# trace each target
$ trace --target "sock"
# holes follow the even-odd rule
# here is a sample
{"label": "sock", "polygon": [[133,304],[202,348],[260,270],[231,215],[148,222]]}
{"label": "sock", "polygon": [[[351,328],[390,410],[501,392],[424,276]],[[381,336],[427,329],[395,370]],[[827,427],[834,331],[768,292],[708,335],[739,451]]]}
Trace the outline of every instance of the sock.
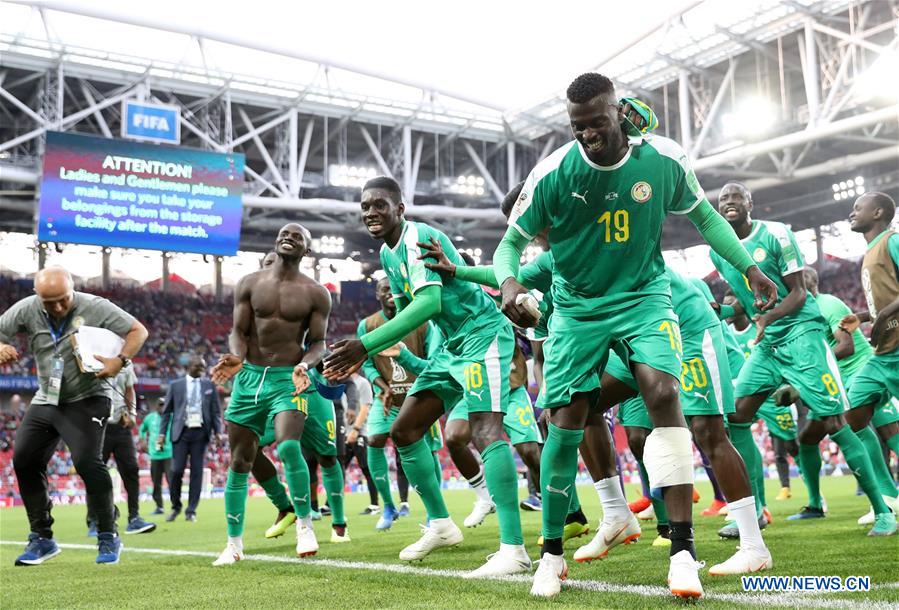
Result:
{"label": "sock", "polygon": [[433,459],[434,463],[434,470],[438,485],[438,489],[442,489],[443,478],[442,475],[442,468],[438,452],[432,452]]}
{"label": "sock", "polygon": [[577,473],[577,450],[585,431],[562,429],[549,422],[549,428],[541,459],[541,480],[543,507],[542,514],[542,530],[544,537],[543,552],[562,556],[562,539],[566,513],[570,504],[572,491]]}
{"label": "sock", "polygon": [[374,447],[369,445],[367,448],[367,455],[369,468],[376,488],[384,504],[385,508],[395,508],[390,487],[389,470],[385,448],[381,447]]}
{"label": "sock", "polygon": [[687,522],[671,522],[669,526],[669,536],[672,543],[670,550],[670,556],[674,556],[681,551],[687,550],[695,561],[696,557],[694,543],[692,522]]}
{"label": "sock", "polygon": [[577,486],[576,483],[572,489],[572,492],[568,512],[569,515],[575,514],[581,512],[581,506],[577,490]]}
{"label": "sock", "polygon": [[799,459],[801,467],[801,474],[807,490],[808,496],[808,507],[822,508],[822,502],[820,492],[820,471],[822,463],[821,457],[818,445],[799,444]]}
{"label": "sock", "polygon": [[865,448],[871,462],[874,477],[880,489],[880,493],[889,497],[893,498],[897,497],[897,491],[896,486],[890,474],[889,469],[883,457],[879,440],[875,431],[871,428],[867,426],[855,433]]}
{"label": "sock", "polygon": [[494,503],[487,489],[484,468],[482,465],[479,473],[474,477],[468,481],[469,485],[476,494],[479,500],[485,502]]}
{"label": "sock", "polygon": [[429,519],[439,519],[448,518],[449,514],[434,475],[434,466],[433,457],[427,442],[422,438],[408,446],[398,447],[405,473],[411,485],[419,494],[425,507]]}
{"label": "sock", "polygon": [[332,524],[336,526],[341,525],[346,526],[346,520],[344,512],[344,477],[343,470],[339,462],[330,467],[322,466],[322,473],[323,485],[328,498],[329,503],[332,513]]}
{"label": "sock", "polygon": [[620,487],[620,477],[616,475],[593,483],[599,495],[603,513],[603,521],[609,523],[618,523],[629,520],[631,514],[626,499],[622,493]]}
{"label": "sock", "polygon": [[264,490],[268,498],[278,511],[294,511],[293,505],[290,500],[283,485],[280,481],[277,475],[276,475],[265,481],[259,483]]}
{"label": "sock", "polygon": [[638,460],[639,473],[643,497],[650,498],[651,496],[651,492],[649,484],[648,474],[645,469],[645,467],[642,460]]}
{"label": "sock", "polygon": [[702,450],[702,449],[697,446],[699,452],[702,460],[703,467],[713,488],[714,495],[714,499],[720,502],[726,502],[725,498],[721,490],[716,477],[709,460]]}
{"label": "sock", "polygon": [[868,498],[876,514],[890,513],[890,509],[884,501],[867,452],[859,437],[854,434],[849,426],[846,425],[835,433],[830,435],[831,439],[839,446],[849,467],[853,472]]}
{"label": "sock", "polygon": [[229,469],[224,495],[227,527],[229,539],[242,537],[248,489],[248,479],[249,473],[239,473]]}
{"label": "sock", "polygon": [[899,458],[899,434],[895,434],[886,440],[887,445],[893,452]]}
{"label": "sock", "polygon": [[517,485],[518,477],[510,445],[504,440],[497,440],[484,449],[481,453],[483,463],[484,477],[487,482],[487,486],[496,508],[500,532],[500,543],[514,545],[520,545],[524,544],[518,502],[518,489]]}
{"label": "sock", "polygon": [[756,502],[756,511],[758,517],[762,511],[761,496],[762,492],[759,488],[763,485],[762,462],[761,456],[757,446],[752,436],[750,423],[730,423],[729,427],[732,443],[744,461],[751,486],[751,490]]}
{"label": "sock", "polygon": [[758,491],[759,496],[756,502],[757,507],[766,507],[767,503],[765,491],[765,484],[764,467],[761,459],[760,458],[755,475],[757,478],[757,482],[756,486]]}
{"label": "sock", "polygon": [[750,549],[760,550],[765,548],[754,509],[755,502],[753,497],[747,497],[728,504],[729,517],[735,520],[739,533],[741,549]]}
{"label": "sock", "polygon": [[284,468],[287,483],[296,514],[302,519],[308,516],[310,512],[310,476],[308,467],[302,455],[300,441],[293,439],[289,439],[278,444],[277,449]]}

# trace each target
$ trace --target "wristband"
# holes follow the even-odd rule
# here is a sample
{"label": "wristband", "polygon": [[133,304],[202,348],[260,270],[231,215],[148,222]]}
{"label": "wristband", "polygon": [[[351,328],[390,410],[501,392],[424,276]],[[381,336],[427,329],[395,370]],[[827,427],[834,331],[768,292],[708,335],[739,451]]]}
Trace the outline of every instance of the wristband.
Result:
{"label": "wristband", "polygon": [[721,304],[719,307],[719,318],[724,319],[731,318],[735,316],[735,311],[734,307],[726,304]]}

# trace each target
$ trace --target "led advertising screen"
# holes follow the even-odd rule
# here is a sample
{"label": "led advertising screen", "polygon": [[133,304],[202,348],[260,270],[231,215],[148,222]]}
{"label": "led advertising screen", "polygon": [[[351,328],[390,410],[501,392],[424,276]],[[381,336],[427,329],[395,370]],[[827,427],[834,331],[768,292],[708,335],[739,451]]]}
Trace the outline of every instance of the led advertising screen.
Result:
{"label": "led advertising screen", "polygon": [[235,255],[238,248],[242,215],[242,193],[245,156],[239,153],[218,153],[188,148],[148,144],[68,133],[48,132],[41,185],[38,239],[47,241],[218,255]]}

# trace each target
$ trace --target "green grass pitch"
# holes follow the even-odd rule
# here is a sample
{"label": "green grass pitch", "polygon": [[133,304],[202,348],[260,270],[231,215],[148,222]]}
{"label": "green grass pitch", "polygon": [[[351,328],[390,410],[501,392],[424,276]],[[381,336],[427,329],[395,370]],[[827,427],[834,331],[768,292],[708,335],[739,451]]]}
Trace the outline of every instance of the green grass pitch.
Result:
{"label": "green grass pitch", "polygon": [[[409,569],[398,558],[399,549],[417,539],[425,511],[416,496],[412,498],[412,516],[399,520],[390,532],[375,532],[376,517],[357,515],[367,503],[367,496],[355,493],[347,497],[350,544],[336,545],[329,543],[330,519],[315,523],[321,549],[314,560],[295,560],[293,530],[277,541],[262,538],[275,513],[264,497],[249,499],[244,552],[286,560],[249,560],[230,567],[214,568],[211,563],[226,541],[222,500],[202,500],[196,524],[182,518],[170,524],[157,516],[158,529],[150,534],[123,536],[125,549],[119,566],[95,566],[95,548],[64,548],[62,554],[40,567],[13,567],[14,559],[22,551],[28,523],[23,508],[0,510],[0,607],[12,609],[39,608],[284,608],[288,607],[519,608],[541,607],[642,608],[679,608],[686,604],[666,595],[667,550],[650,547],[655,535],[654,522],[644,523],[644,537],[635,545],[615,548],[605,560],[583,565],[569,561],[571,580],[577,583],[552,601],[531,598],[527,577],[506,582],[462,580],[458,572],[477,568],[498,547],[496,515],[489,516],[484,526],[464,531],[465,541],[458,548],[439,551]],[[776,561],[772,575],[871,576],[871,592],[814,595],[742,593],[739,577],[702,577],[707,596],[695,605],[705,608],[760,607],[899,607],[899,538],[873,539],[865,536],[866,529],[856,525],[856,519],[869,508],[864,498],[855,496],[855,479],[824,477],[821,485],[830,507],[827,519],[787,523],[786,516],[798,510],[806,498],[801,482],[794,479],[794,499],[769,502],[776,521],[763,533]],[[715,533],[724,520],[698,516],[711,497],[709,485],[699,485],[704,498],[694,508],[698,557],[709,566],[727,558],[735,549],[735,542],[720,540]],[[94,545],[85,535],[83,505],[54,509],[56,538],[61,543]],[[465,490],[445,493],[454,520],[460,525],[475,496]],[[521,513],[527,545],[534,560],[538,555],[539,513]],[[594,528],[599,517],[598,499],[590,486],[579,488],[584,508]],[[317,560],[382,564],[377,570]],[[578,539],[566,545],[567,557],[587,539]],[[777,481],[767,481],[769,499],[777,494]],[[185,555],[163,554],[152,550],[185,551]],[[152,506],[143,505],[146,518]],[[629,489],[629,500],[637,494]]]}

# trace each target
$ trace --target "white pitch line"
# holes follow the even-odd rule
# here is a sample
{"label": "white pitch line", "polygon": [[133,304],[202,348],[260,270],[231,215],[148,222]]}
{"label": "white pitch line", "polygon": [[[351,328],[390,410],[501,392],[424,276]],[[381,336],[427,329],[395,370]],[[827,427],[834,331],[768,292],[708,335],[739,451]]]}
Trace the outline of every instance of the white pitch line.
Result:
{"label": "white pitch line", "polygon": [[[779,594],[749,593],[726,594],[713,592],[704,594],[703,599],[754,606],[862,610],[895,610],[895,604],[872,600],[826,599],[827,592],[811,593],[783,593]],[[293,557],[256,554],[246,554],[243,560],[273,563],[284,563],[340,569],[350,569],[385,572],[418,576],[433,576],[459,579],[466,575],[466,571],[434,569],[401,564],[393,564],[325,559],[302,559]],[[568,580],[563,583],[564,587],[604,593],[618,593],[650,597],[671,597],[670,591],[666,587],[647,585],[624,585],[592,580]],[[170,549],[135,548],[125,546],[125,550],[129,553],[206,558],[217,558],[219,554],[214,552]],[[512,583],[532,583],[531,575],[514,575],[489,579]],[[59,548],[96,551],[97,545],[64,543],[58,543]],[[899,588],[899,582],[874,585],[875,589]],[[0,545],[11,545],[22,546],[22,541],[0,541]]]}

